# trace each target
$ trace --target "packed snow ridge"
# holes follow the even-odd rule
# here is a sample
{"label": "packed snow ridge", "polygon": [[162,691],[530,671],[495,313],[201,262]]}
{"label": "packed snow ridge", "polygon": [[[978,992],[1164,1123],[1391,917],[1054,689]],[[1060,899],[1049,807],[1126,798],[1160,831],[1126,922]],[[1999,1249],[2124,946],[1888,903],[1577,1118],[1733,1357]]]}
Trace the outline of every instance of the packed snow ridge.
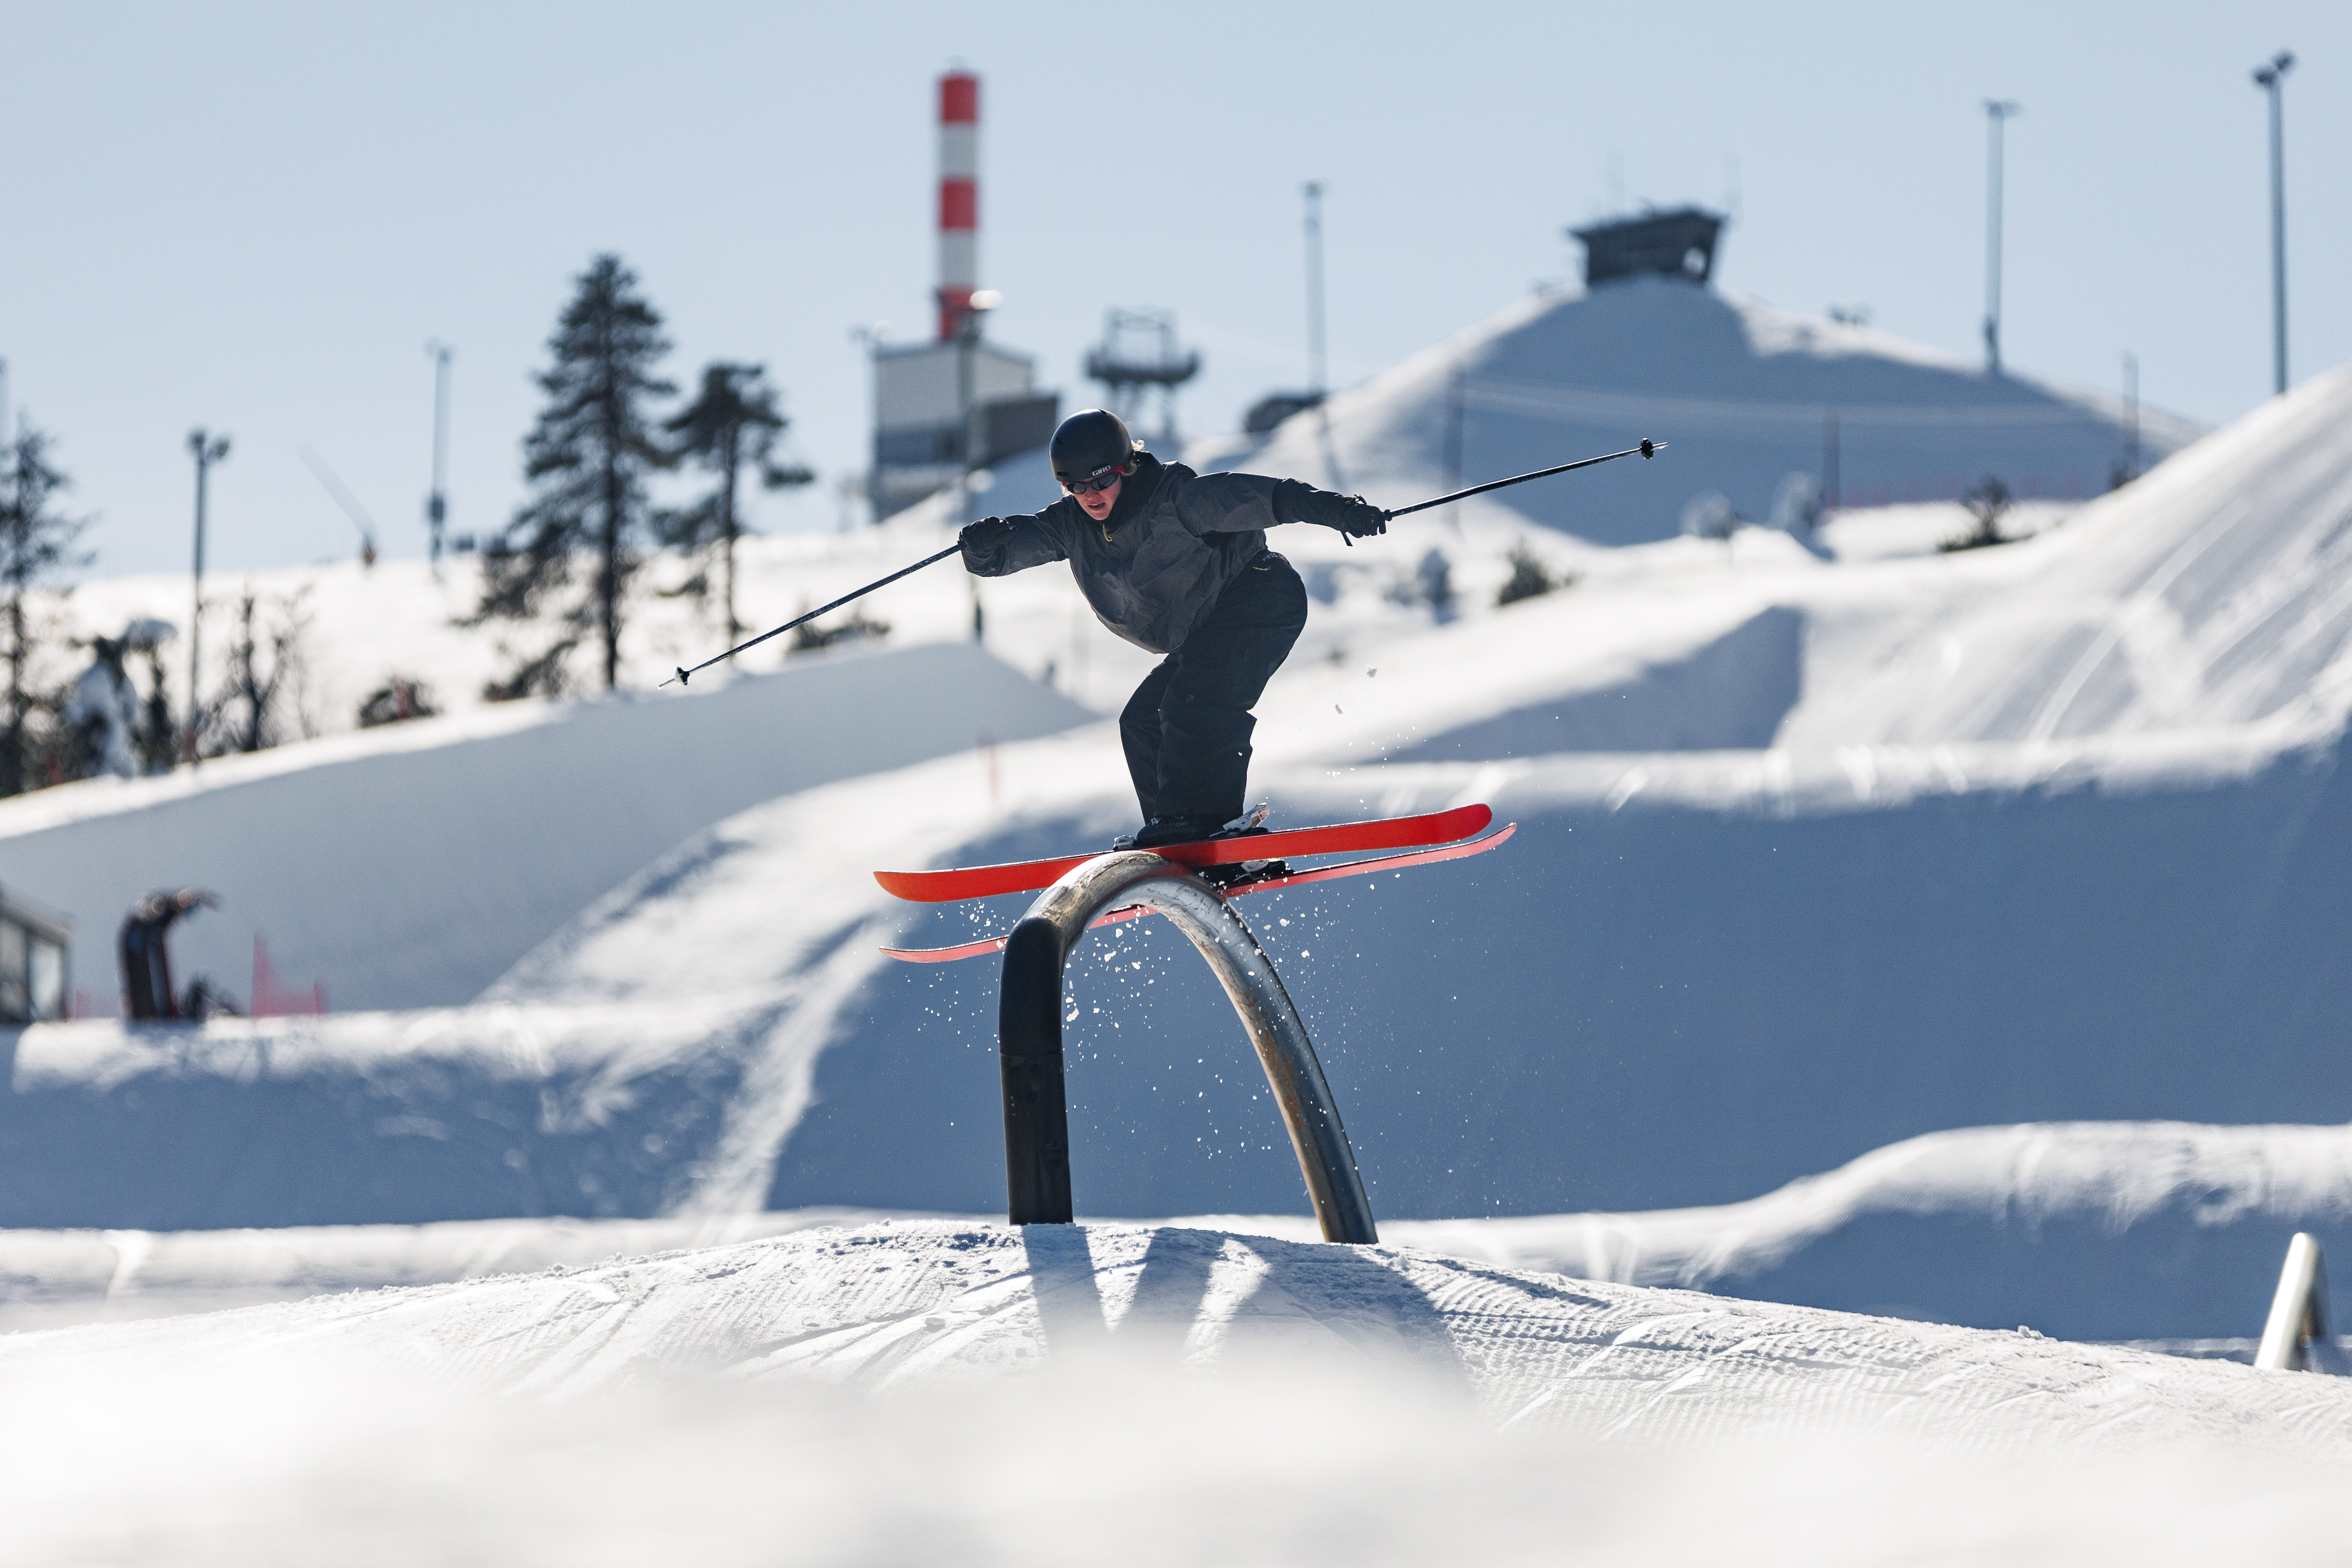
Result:
{"label": "packed snow ridge", "polygon": [[1404,1248],[1307,1246],[1206,1229],[929,1223],[825,1229],[593,1268],[0,1341],[0,1383],[13,1413],[1,1474],[16,1551],[31,1560],[179,1556],[232,1538],[241,1563],[492,1556],[506,1563],[628,1563],[689,1551],[698,1562],[1098,1562],[1107,1539],[1134,1562],[1406,1563],[1467,1552],[1482,1561],[1663,1560],[1864,1563],[1929,1554],[2077,1561],[2092,1539],[2146,1562],[2192,1562],[2341,1537],[2326,1477],[2352,1451],[2352,1384],[2057,1342],[1565,1279]]}

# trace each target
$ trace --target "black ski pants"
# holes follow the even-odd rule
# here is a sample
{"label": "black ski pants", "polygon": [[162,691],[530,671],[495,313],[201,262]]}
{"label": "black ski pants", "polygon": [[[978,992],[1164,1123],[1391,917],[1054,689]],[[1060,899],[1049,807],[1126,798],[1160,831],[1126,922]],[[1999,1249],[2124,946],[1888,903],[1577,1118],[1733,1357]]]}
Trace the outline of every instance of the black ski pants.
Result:
{"label": "black ski pants", "polygon": [[1298,574],[1282,555],[1266,550],[1234,579],[1177,651],[1168,656],[1140,684],[1120,715],[1123,748],[1144,819],[1179,816],[1222,823],[1243,815],[1255,719],[1250,710],[1295,644],[1307,618],[1307,597]]}

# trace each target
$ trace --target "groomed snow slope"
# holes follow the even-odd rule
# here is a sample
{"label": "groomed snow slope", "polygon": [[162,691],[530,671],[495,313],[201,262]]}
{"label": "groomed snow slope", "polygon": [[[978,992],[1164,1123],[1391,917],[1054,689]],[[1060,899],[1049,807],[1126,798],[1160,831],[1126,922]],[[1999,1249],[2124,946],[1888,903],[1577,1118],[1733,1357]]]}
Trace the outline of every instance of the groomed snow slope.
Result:
{"label": "groomed snow slope", "polygon": [[2280,737],[2310,738],[2342,728],[2352,695],[2352,366],[2315,377],[2032,542],[1985,552],[1978,600],[1920,625],[1885,619],[1881,639],[1861,637],[1818,660],[1827,690],[1811,691],[1780,739],[1784,746],[1989,741],[2032,744],[2063,737],[2265,726]]}
{"label": "groomed snow slope", "polygon": [[33,1560],[235,1558],[243,1563],[492,1559],[507,1563],[1049,1561],[1202,1562],[1597,1561],[1873,1563],[1939,1557],[2054,1562],[2122,1551],[2140,1562],[2322,1561],[2346,1540],[2326,1478],[2352,1456],[2352,1384],[2343,1381],[1518,1272],[1408,1249],[1304,1246],[1210,1230],[912,1224],[820,1231],[593,1268],[0,1340],[0,1384],[13,1415],[1,1473],[15,1550]]}

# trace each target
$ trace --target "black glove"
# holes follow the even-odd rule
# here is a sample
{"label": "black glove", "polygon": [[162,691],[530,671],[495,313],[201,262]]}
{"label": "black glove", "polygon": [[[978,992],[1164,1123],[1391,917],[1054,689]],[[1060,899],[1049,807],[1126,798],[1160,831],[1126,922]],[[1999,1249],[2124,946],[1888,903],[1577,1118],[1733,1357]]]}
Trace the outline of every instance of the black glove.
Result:
{"label": "black glove", "polygon": [[999,517],[988,517],[969,524],[960,531],[959,540],[963,562],[968,571],[975,574],[992,574],[1001,551],[1015,531],[1013,524]]}
{"label": "black glove", "polygon": [[1368,537],[1385,534],[1389,521],[1389,513],[1367,501],[1360,495],[1339,499],[1333,510],[1336,514],[1328,523],[1350,538]]}

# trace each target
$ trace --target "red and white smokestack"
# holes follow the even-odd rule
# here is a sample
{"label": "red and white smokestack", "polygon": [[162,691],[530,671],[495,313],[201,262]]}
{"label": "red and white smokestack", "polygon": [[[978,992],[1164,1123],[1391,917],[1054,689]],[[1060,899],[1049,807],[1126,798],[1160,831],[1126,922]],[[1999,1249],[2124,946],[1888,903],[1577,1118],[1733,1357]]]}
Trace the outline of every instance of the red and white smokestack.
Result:
{"label": "red and white smokestack", "polygon": [[968,72],[953,69],[940,79],[938,289],[940,336],[943,342],[955,336],[969,311],[977,283],[979,78]]}

